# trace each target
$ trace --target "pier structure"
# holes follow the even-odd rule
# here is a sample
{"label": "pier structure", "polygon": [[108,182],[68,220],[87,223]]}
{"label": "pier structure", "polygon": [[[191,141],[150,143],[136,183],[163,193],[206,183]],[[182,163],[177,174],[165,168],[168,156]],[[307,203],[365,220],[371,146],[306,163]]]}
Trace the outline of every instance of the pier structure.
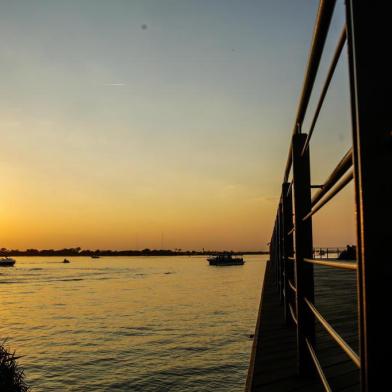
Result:
{"label": "pier structure", "polygon": [[[335,0],[320,0],[302,92],[294,124],[270,246],[270,259],[267,265],[246,387],[246,392],[272,391],[367,391],[392,390],[392,377],[390,370],[392,351],[392,339],[389,318],[392,278],[392,227],[392,70],[389,50],[392,36],[386,2],[375,2],[356,0],[345,0],[345,22],[328,70],[309,129],[303,129],[304,121],[335,8]],[[352,147],[346,152],[323,184],[311,184],[310,142],[331,81],[340,57],[347,52],[352,130]],[[352,181],[355,181],[356,261],[342,261],[314,256],[312,217]]]}

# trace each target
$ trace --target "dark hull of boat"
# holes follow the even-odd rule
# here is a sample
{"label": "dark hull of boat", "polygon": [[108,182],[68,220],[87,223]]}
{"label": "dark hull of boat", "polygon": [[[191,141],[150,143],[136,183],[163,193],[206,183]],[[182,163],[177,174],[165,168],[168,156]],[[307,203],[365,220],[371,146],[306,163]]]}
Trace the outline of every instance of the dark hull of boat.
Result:
{"label": "dark hull of boat", "polygon": [[9,267],[14,266],[15,262],[16,261],[8,261],[6,262],[0,262],[0,267]]}
{"label": "dark hull of boat", "polygon": [[228,261],[214,260],[211,259],[207,261],[209,261],[209,265],[218,266],[227,266],[240,265],[244,265],[245,262],[242,260],[226,260]]}

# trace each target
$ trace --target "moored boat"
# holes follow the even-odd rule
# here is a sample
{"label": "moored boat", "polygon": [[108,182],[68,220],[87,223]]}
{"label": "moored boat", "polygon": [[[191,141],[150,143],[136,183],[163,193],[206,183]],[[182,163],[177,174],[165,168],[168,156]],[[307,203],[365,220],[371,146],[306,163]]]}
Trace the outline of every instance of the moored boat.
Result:
{"label": "moored boat", "polygon": [[10,257],[4,257],[0,259],[0,266],[5,266],[9,267],[10,266],[14,266],[14,265],[16,261]]}
{"label": "moored boat", "polygon": [[63,263],[70,263],[70,261],[69,260],[65,258],[63,261]]}
{"label": "moored boat", "polygon": [[209,265],[220,266],[243,265],[245,262],[242,257],[232,257],[232,255],[227,253],[222,253],[224,254],[218,254],[218,255],[207,258]]}

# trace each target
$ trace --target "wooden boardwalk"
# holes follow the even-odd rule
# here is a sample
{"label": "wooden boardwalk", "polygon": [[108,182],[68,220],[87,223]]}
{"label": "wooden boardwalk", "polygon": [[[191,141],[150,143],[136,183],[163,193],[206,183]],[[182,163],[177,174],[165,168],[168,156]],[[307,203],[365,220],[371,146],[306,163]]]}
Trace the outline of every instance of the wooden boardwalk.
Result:
{"label": "wooden boardwalk", "polygon": [[[288,327],[284,320],[283,308],[275,285],[272,268],[267,267],[249,370],[246,388],[246,392],[271,391],[325,391],[317,375],[307,378],[297,376],[296,346],[296,331],[294,327]],[[354,350],[358,351],[356,284],[356,271],[339,270],[316,266],[314,271],[315,277],[315,304],[317,308],[326,319]],[[333,391],[359,391],[359,370],[324,330],[316,322],[316,351],[321,364]]]}

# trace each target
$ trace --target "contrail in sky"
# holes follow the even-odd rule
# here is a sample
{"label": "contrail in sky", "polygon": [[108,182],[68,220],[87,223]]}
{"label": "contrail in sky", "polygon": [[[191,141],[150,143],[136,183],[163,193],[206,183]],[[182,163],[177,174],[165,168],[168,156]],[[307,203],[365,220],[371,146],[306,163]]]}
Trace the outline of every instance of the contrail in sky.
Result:
{"label": "contrail in sky", "polygon": [[124,83],[107,83],[109,84],[105,84],[105,86],[126,86],[126,84]]}

